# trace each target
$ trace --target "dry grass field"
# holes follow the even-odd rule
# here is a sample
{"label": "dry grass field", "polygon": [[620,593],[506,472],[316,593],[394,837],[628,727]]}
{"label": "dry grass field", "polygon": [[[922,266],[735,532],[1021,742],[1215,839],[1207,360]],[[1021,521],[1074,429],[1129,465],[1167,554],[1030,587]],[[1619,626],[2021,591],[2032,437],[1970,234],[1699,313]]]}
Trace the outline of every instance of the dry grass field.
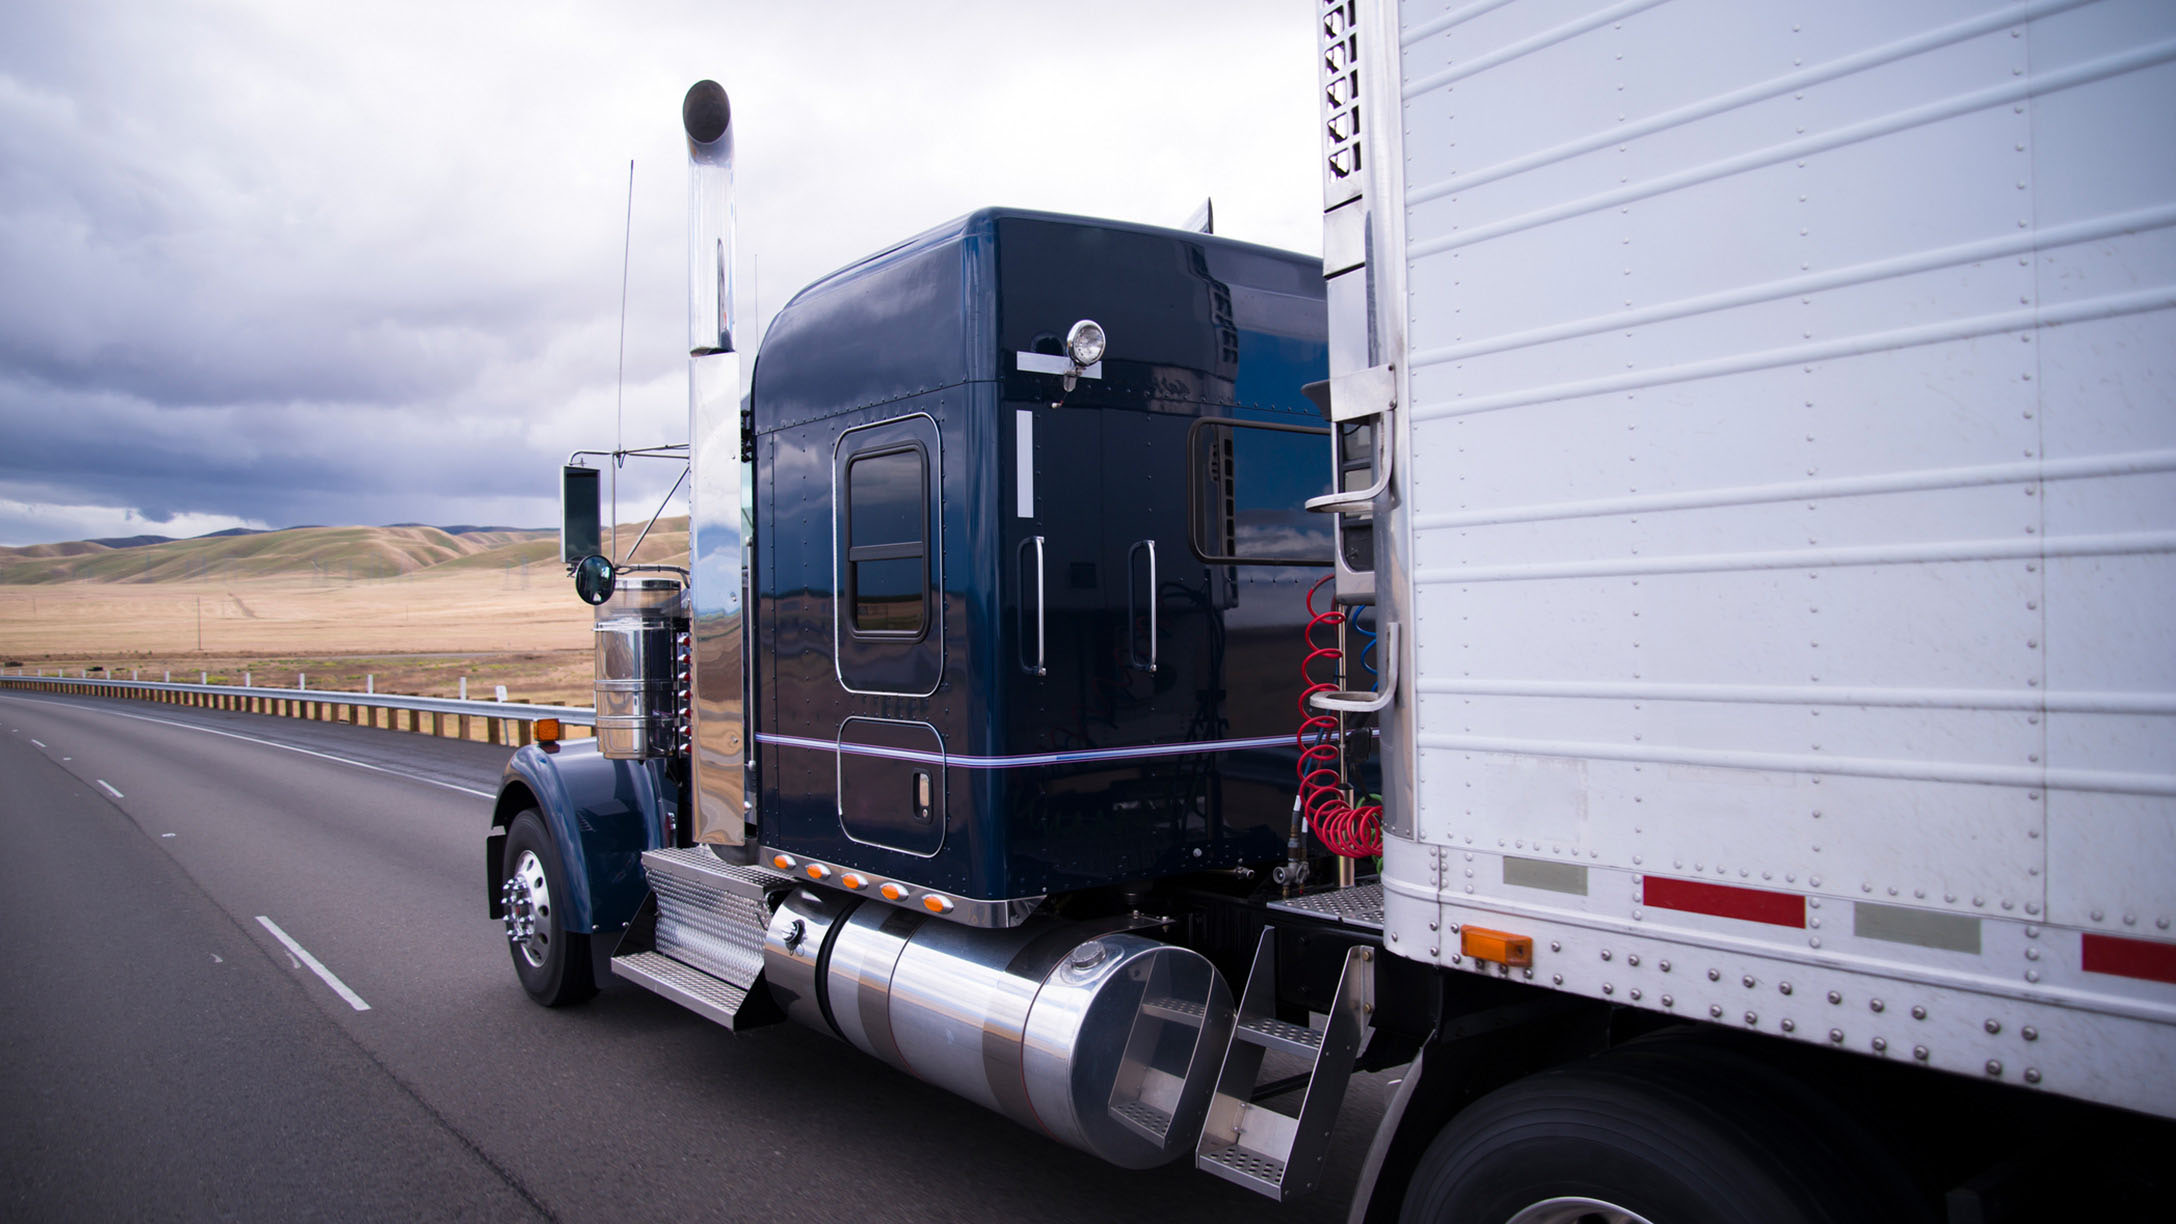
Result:
{"label": "dry grass field", "polygon": [[[521,532],[483,549],[438,549],[410,559],[411,568],[392,577],[347,579],[338,553],[291,547],[298,563],[267,568],[262,558],[280,549],[256,546],[247,557],[186,556],[187,541],[94,554],[102,576],[90,580],[52,572],[50,545],[37,556],[0,557],[0,664],[114,676],[195,681],[203,671],[215,682],[240,683],[245,671],[258,686],[293,687],[301,673],[312,689],[361,690],[371,676],[378,691],[453,697],[466,676],[471,698],[488,698],[503,684],[511,699],[585,705],[591,700],[591,609],[577,598],[548,538]],[[686,547],[685,520],[661,522],[640,559],[680,562]],[[246,537],[279,545],[279,537],[365,533],[415,535],[412,529],[324,528]],[[406,555],[374,536],[365,542],[372,559]]]}

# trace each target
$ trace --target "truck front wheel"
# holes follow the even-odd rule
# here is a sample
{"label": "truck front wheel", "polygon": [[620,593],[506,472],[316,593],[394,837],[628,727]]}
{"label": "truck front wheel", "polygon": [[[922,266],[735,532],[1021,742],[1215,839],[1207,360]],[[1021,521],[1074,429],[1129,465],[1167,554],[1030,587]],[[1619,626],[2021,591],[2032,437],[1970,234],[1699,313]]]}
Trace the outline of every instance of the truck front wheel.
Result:
{"label": "truck front wheel", "polygon": [[581,1002],[595,994],[587,935],[566,930],[556,899],[568,896],[563,863],[538,813],[532,809],[519,814],[508,831],[502,867],[501,897],[505,928],[516,972],[528,994],[542,1005],[556,1007]]}
{"label": "truck front wheel", "polygon": [[1403,1204],[1403,1224],[1841,1224],[1918,1219],[1912,1188],[1842,1113],[1750,1057],[1689,1043],[1657,1043],[1654,1047],[1628,1046],[1587,1062],[1540,1072],[1486,1096],[1455,1116],[1420,1158]]}

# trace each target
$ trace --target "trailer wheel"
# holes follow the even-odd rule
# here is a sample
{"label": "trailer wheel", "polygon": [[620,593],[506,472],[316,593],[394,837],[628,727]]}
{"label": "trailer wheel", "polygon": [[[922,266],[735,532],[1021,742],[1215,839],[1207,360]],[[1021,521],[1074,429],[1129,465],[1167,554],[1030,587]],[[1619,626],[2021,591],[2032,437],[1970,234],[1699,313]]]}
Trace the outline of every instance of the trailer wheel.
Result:
{"label": "trailer wheel", "polygon": [[1543,1071],[1494,1092],[1457,1114],[1419,1159],[1400,1218],[1408,1224],[1848,1224],[1920,1219],[1924,1211],[1905,1175],[1859,1135],[1848,1117],[1752,1058],[1687,1042],[1629,1046],[1581,1064]]}
{"label": "trailer wheel", "polygon": [[555,1007],[578,1003],[595,994],[587,935],[566,930],[554,898],[567,896],[566,877],[558,852],[535,809],[518,814],[507,835],[502,871],[501,894],[505,928],[515,968],[525,990],[540,1004]]}

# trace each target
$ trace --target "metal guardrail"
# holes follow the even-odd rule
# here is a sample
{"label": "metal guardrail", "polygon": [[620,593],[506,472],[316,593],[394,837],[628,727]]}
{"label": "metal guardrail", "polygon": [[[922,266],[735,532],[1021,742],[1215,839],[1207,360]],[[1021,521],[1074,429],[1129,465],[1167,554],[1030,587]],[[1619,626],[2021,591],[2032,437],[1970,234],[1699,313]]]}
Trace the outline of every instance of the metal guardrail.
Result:
{"label": "metal guardrail", "polygon": [[564,735],[594,730],[594,708],[535,704],[522,701],[468,700],[390,693],[274,688],[90,678],[0,675],[0,687],[22,690],[120,696],[202,708],[212,708],[425,733],[424,715],[430,715],[429,734],[471,739],[471,718],[484,720],[485,741],[494,744],[528,744],[533,738],[533,723],[540,719],[560,719]]}

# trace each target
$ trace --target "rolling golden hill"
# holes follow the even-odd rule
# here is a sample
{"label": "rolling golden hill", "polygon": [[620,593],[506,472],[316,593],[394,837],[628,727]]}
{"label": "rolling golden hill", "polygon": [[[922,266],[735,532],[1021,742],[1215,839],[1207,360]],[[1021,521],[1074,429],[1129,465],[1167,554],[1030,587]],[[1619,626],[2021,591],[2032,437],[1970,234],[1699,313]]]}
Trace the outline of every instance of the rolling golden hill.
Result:
{"label": "rolling golden hill", "polygon": [[[211,536],[124,548],[83,541],[0,549],[0,584],[223,582],[280,579],[347,581],[393,578],[441,569],[490,571],[557,564],[557,535],[550,531],[468,531],[456,534],[428,526],[309,527],[231,536]],[[683,563],[687,547],[687,518],[661,519],[642,546],[639,562]],[[621,526],[623,546],[631,543],[642,524]]]}

